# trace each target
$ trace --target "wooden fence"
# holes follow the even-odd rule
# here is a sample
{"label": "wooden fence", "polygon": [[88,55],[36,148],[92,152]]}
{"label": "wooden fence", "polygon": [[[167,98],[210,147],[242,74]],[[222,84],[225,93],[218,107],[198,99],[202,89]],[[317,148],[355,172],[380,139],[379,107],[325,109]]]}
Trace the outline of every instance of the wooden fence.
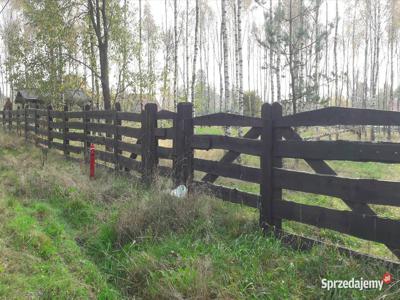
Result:
{"label": "wooden fence", "polygon": [[[90,143],[104,145],[104,150],[96,150],[97,159],[114,165],[117,170],[122,168],[141,172],[144,182],[150,183],[156,174],[173,176],[176,184],[185,184],[193,189],[204,188],[223,200],[238,203],[259,209],[261,227],[281,234],[282,220],[290,220],[351,235],[366,240],[382,243],[400,258],[400,221],[377,216],[368,204],[400,206],[400,182],[340,177],[324,160],[367,161],[386,163],[400,163],[400,144],[345,141],[317,141],[303,140],[297,132],[296,127],[321,126],[357,126],[362,125],[385,126],[400,126],[400,112],[331,107],[282,117],[282,107],[277,103],[263,105],[261,118],[222,113],[194,117],[191,103],[179,103],[176,113],[164,110],[158,111],[156,104],[147,104],[141,114],[121,111],[118,102],[112,111],[90,111],[88,107],[83,111],[76,112],[37,109],[28,109],[2,112],[2,125],[8,129],[15,128],[27,138],[34,136],[37,143],[63,151],[64,155],[79,154],[87,158]],[[283,199],[282,190],[290,190],[341,198],[350,210],[344,211],[297,203]],[[248,129],[241,138],[221,135],[195,134],[198,126],[244,127]],[[259,185],[260,194],[252,194],[215,183],[219,176]],[[284,158],[303,159],[315,173],[303,172],[282,167]],[[217,161],[194,157],[195,149],[201,150],[220,149],[225,150],[221,159]],[[247,166],[236,162],[241,153],[259,157],[260,167]],[[161,147],[158,142],[163,139],[172,140],[172,147]],[[159,159],[171,160],[170,167],[160,165]],[[195,180],[194,171],[205,172],[204,177]]]}

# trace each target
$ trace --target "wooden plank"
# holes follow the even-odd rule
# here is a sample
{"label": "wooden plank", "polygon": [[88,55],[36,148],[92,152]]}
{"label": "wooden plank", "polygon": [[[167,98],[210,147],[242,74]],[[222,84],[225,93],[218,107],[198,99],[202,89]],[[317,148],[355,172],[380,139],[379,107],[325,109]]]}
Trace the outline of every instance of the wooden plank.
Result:
{"label": "wooden plank", "polygon": [[84,125],[82,122],[67,122],[66,126],[70,129],[76,129],[83,130],[85,126]]}
{"label": "wooden plank", "polygon": [[157,120],[171,120],[175,119],[177,114],[174,112],[166,110],[160,110],[162,111],[158,111],[157,116]]}
{"label": "wooden plank", "polygon": [[206,115],[193,118],[193,124],[196,126],[231,126],[252,127],[262,127],[262,122],[260,118],[251,117],[226,113],[216,113],[214,114]]}
{"label": "wooden plank", "polygon": [[53,130],[50,134],[50,137],[53,138],[62,140],[63,138],[63,133],[59,132]]}
{"label": "wooden plank", "polygon": [[90,122],[88,123],[87,124],[87,129],[92,132],[98,132],[102,133],[113,134],[114,133],[114,129],[112,124],[96,123]]}
{"label": "wooden plank", "polygon": [[361,259],[364,263],[371,262],[375,264],[378,262],[381,266],[385,266],[388,270],[393,272],[400,267],[400,263],[397,261],[383,259],[383,258],[364,253],[361,253],[343,246],[316,239],[295,234],[280,230],[278,233],[279,238],[284,245],[288,246],[297,251],[300,250],[305,251],[310,250],[317,245],[324,248],[329,247],[336,250],[340,253],[356,259]]}
{"label": "wooden plank", "polygon": [[274,212],[281,218],[291,220],[319,227],[333,230],[363,239],[387,244],[393,247],[398,246],[400,227],[400,222],[393,220],[379,217],[372,215],[359,214],[349,211],[342,211],[296,203],[283,200],[274,202]]}
{"label": "wooden plank", "polygon": [[122,112],[118,111],[117,114],[118,121],[119,120],[130,121],[137,122],[141,122],[141,114],[137,113],[129,112]]}
{"label": "wooden plank", "polygon": [[101,160],[105,162],[112,163],[116,162],[115,161],[115,158],[113,153],[103,151],[95,149],[97,150],[95,152],[96,160]]}
{"label": "wooden plank", "polygon": [[[51,113],[51,117],[58,118],[63,118],[63,113],[62,111],[58,111],[52,110]],[[29,109],[28,111],[28,116],[29,114]]]}
{"label": "wooden plank", "polygon": [[274,176],[276,179],[276,185],[281,188],[286,189],[324,195],[346,199],[354,203],[375,204],[395,206],[400,206],[400,182],[384,181],[372,179],[357,179],[328,175],[314,174],[305,172],[274,168]]}
{"label": "wooden plank", "polygon": [[[327,163],[322,160],[306,159],[307,164],[317,173],[319,173],[329,175],[336,175],[336,173]],[[302,138],[291,128],[285,128],[283,129],[275,129],[276,136],[282,136],[286,139],[284,140],[289,140],[302,141]]]}
{"label": "wooden plank", "polygon": [[81,133],[70,132],[66,134],[67,139],[74,141],[78,141],[83,142],[85,141],[85,135],[82,133]]}
{"label": "wooden plank", "polygon": [[274,124],[278,127],[303,126],[323,126],[346,125],[371,125],[394,126],[400,126],[400,112],[376,110],[370,109],[344,108],[340,107],[330,107],[322,109],[298,113],[299,114],[285,116]]}
{"label": "wooden plank", "polygon": [[50,124],[51,127],[55,129],[62,129],[63,127],[63,123],[61,122],[57,122],[51,121]]}
{"label": "wooden plank", "polygon": [[67,151],[70,152],[78,154],[81,154],[83,150],[83,147],[80,147],[67,144],[66,147]]}
{"label": "wooden plank", "polygon": [[[240,156],[240,152],[232,151],[232,150],[223,155],[225,156],[223,156],[220,161],[222,163],[231,163]],[[249,129],[249,131],[242,137],[245,138],[252,139],[256,139],[260,136],[261,130],[260,128],[256,127]],[[202,179],[202,181],[211,182],[215,182],[218,177],[217,175],[211,174],[206,174]]]}
{"label": "wooden plank", "polygon": [[96,144],[104,145],[108,147],[112,147],[114,143],[114,141],[113,139],[102,136],[98,136],[86,135],[86,140],[91,143]]}
{"label": "wooden plank", "polygon": [[194,181],[193,184],[193,188],[198,191],[203,192],[211,192],[213,196],[222,199],[222,200],[244,205],[255,208],[259,208],[259,195],[248,193],[235,189],[231,189],[223,186],[217,185],[211,183]]}
{"label": "wooden plank", "polygon": [[194,135],[192,141],[192,147],[198,149],[204,150],[217,149],[230,150],[246,154],[259,156],[262,152],[262,146],[261,141],[252,139],[231,137],[227,136],[215,135]]}
{"label": "wooden plank", "polygon": [[158,146],[157,148],[157,152],[159,157],[165,159],[173,159],[174,153],[173,148],[170,148]]}
{"label": "wooden plank", "polygon": [[66,113],[66,116],[69,118],[83,118],[84,116],[84,111],[70,111]]}
{"label": "wooden plank", "polygon": [[257,183],[261,182],[261,169],[235,164],[228,164],[215,161],[206,160],[202,159],[194,158],[193,161],[194,169],[200,171],[213,174],[224,177],[236,179],[249,182]]}
{"label": "wooden plank", "polygon": [[175,131],[174,128],[156,128],[155,131],[155,136],[159,139],[174,139],[175,135]]}
{"label": "wooden plank", "polygon": [[143,132],[141,128],[137,128],[121,126],[117,126],[117,133],[124,136],[131,137],[139,139],[143,137],[142,136]]}
{"label": "wooden plank", "polygon": [[87,113],[87,117],[93,119],[104,119],[111,120],[113,116],[114,112],[114,110],[100,110],[94,111],[88,111]]}
{"label": "wooden plank", "polygon": [[52,142],[52,148],[62,151],[66,151],[74,153],[79,154],[82,152],[83,148],[81,147],[79,147],[66,144],[68,145],[66,145],[56,142]]}
{"label": "wooden plank", "polygon": [[64,147],[63,144],[57,142],[53,142],[52,144],[52,148],[60,151],[64,151]]}
{"label": "wooden plank", "polygon": [[400,143],[380,143],[339,141],[309,141],[305,142],[301,141],[278,141],[275,143],[274,156],[284,157],[308,159],[335,160],[362,161],[368,161],[390,163],[400,163]]}
{"label": "wooden plank", "polygon": [[133,144],[120,141],[118,141],[118,147],[121,151],[125,151],[131,153],[138,154],[136,155],[141,155],[142,147],[140,144]]}
{"label": "wooden plank", "polygon": [[[308,159],[306,161],[313,170],[318,173],[329,175],[337,175],[335,171],[325,162],[322,160],[312,160]],[[377,215],[369,206],[365,204],[355,203],[350,201],[346,198],[342,198],[343,202],[345,202],[348,207],[354,211],[357,211],[358,213],[362,213],[370,215]],[[277,135],[281,135],[287,140],[294,140],[301,141],[302,139],[293,129],[289,128],[276,129]],[[386,245],[392,252],[395,255],[400,259],[400,251],[397,249],[400,247],[391,247],[390,245]]]}

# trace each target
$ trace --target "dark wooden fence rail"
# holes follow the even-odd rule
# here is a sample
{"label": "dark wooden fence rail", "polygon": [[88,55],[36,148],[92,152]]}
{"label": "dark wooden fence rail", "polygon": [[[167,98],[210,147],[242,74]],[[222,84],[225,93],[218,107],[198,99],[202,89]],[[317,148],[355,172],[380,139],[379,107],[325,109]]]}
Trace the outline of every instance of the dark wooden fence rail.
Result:
{"label": "dark wooden fence rail", "polygon": [[[176,185],[185,184],[191,189],[205,189],[223,200],[258,208],[260,212],[260,226],[265,230],[281,234],[282,220],[290,220],[333,230],[360,238],[385,244],[396,256],[400,257],[400,221],[378,217],[368,204],[400,206],[400,182],[340,177],[324,160],[368,161],[386,163],[400,163],[400,144],[345,141],[316,141],[302,140],[295,127],[348,125],[400,126],[400,113],[374,110],[331,107],[282,117],[282,107],[277,103],[263,105],[261,118],[256,118],[224,113],[193,117],[193,106],[189,103],[179,103],[176,113],[164,110],[158,111],[156,104],[147,104],[143,113],[121,112],[118,102],[113,111],[90,111],[88,107],[83,111],[54,111],[50,105],[47,109],[28,109],[2,112],[3,128],[14,129],[26,138],[33,137],[36,143],[62,151],[66,155],[83,155],[86,162],[90,142],[98,145],[96,152],[99,160],[111,164],[118,170],[133,170],[141,172],[144,182],[151,183],[157,174],[172,176]],[[350,208],[349,212],[302,204],[283,199],[282,190],[291,190],[340,198]],[[196,126],[246,127],[244,137],[204,134],[195,134]],[[249,193],[215,183],[219,176],[260,185],[260,194]],[[304,159],[315,173],[309,173],[283,168],[284,158]],[[225,151],[219,162],[195,157],[194,151],[219,149]],[[236,161],[242,153],[260,158],[260,167],[246,166]],[[159,140],[172,140],[172,148],[160,146]],[[195,170],[206,173],[199,181],[194,179]],[[160,165],[160,159],[172,161],[170,166]]]}

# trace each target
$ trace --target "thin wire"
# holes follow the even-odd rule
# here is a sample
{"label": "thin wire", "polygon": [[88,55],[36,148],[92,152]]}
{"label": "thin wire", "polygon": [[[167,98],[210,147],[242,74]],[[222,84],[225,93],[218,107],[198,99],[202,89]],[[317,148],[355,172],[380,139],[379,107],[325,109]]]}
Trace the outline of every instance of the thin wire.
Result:
{"label": "thin wire", "polygon": [[3,7],[0,12],[0,16],[1,15],[6,7],[10,1],[11,0],[7,0],[7,1]]}

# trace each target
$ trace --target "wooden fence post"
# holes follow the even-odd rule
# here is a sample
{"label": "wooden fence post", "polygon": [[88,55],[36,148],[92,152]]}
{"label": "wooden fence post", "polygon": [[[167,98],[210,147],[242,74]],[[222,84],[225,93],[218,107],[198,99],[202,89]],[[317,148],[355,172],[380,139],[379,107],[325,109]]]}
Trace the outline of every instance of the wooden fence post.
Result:
{"label": "wooden fence post", "polygon": [[260,216],[259,222],[262,229],[266,232],[273,224],[273,213],[272,209],[273,203],[273,182],[272,178],[273,174],[273,136],[272,107],[268,102],[262,105],[261,119],[262,117],[262,125],[263,125],[261,134],[262,150],[263,148],[262,154],[260,158],[261,174],[260,195],[261,199]]}
{"label": "wooden fence post", "polygon": [[28,107],[24,106],[24,128],[25,140],[29,139],[28,138],[28,128],[27,113],[27,108]]}
{"label": "wooden fence post", "polygon": [[122,139],[122,136],[117,133],[119,132],[118,127],[122,125],[122,121],[118,119],[118,114],[121,110],[121,106],[119,102],[116,102],[115,104],[114,121],[113,119],[114,127],[114,156],[115,170],[119,170],[120,168],[119,161],[119,157],[122,153],[123,152],[119,150],[119,141],[123,140]]}
{"label": "wooden fence post", "polygon": [[63,121],[63,143],[64,155],[67,156],[71,153],[67,150],[67,148],[69,144],[69,140],[67,139],[67,135],[69,131],[68,124],[67,126],[68,118],[66,112],[68,112],[68,106],[66,105],[64,106]]}
{"label": "wooden fence post", "polygon": [[145,183],[149,184],[153,181],[158,161],[157,152],[157,140],[155,135],[155,131],[157,127],[157,105],[154,103],[149,103],[145,105],[145,109],[142,113],[142,134],[143,138],[142,145],[142,178]]}
{"label": "wooden fence post", "polygon": [[10,132],[12,129],[12,118],[13,112],[12,110],[8,110],[8,127]]}
{"label": "wooden fence post", "polygon": [[191,145],[192,138],[194,130],[193,127],[193,105],[190,103],[178,103],[177,110],[177,115],[174,121],[175,136],[174,139],[174,158],[173,165],[174,173],[175,185],[186,184],[184,185],[190,186],[193,178],[193,151]]}
{"label": "wooden fence post", "polygon": [[[275,143],[280,140],[282,140],[282,135],[277,132],[278,129],[274,126],[275,121],[282,118],[282,107],[280,103],[274,102],[272,105],[272,149],[273,167],[282,168],[283,164],[282,161],[282,157],[275,157],[274,153]],[[274,181],[273,171],[271,176],[273,192],[272,201],[282,201],[282,189],[277,187]],[[276,230],[280,231],[282,226],[282,220],[274,217],[274,211],[272,210],[273,223]]]}
{"label": "wooden fence post", "polygon": [[52,127],[51,123],[53,122],[53,119],[51,115],[51,111],[53,110],[52,105],[49,105],[47,109],[47,131],[48,147],[50,150],[53,139],[52,136]]}
{"label": "wooden fence post", "polygon": [[2,113],[2,124],[4,128],[6,123],[6,118],[5,111],[3,108]]}
{"label": "wooden fence post", "polygon": [[90,143],[87,138],[89,134],[90,136],[90,131],[88,131],[88,123],[90,122],[90,118],[88,118],[88,111],[90,110],[90,106],[88,103],[84,108],[84,115],[83,119],[84,133],[83,131],[84,137],[84,159],[85,163],[88,163],[89,161],[89,155]]}
{"label": "wooden fence post", "polygon": [[38,126],[39,128],[38,119],[38,112],[37,114],[38,105],[36,105],[34,111],[34,130],[35,138],[37,137],[38,133]]}
{"label": "wooden fence post", "polygon": [[21,135],[20,126],[20,108],[18,105],[16,113],[16,121],[17,131],[17,135],[19,136]]}

